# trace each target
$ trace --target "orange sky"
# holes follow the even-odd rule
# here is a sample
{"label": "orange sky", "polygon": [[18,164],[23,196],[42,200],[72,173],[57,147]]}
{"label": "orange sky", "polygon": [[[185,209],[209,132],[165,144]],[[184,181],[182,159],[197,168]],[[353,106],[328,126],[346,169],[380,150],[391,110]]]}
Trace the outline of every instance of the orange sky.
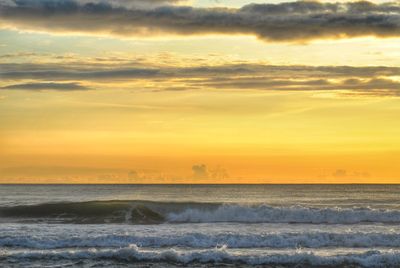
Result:
{"label": "orange sky", "polygon": [[[145,25],[146,21],[131,26],[146,30],[146,36],[132,34],[130,29],[114,34],[109,27],[96,29],[78,15],[74,18],[84,24],[78,32],[73,23],[63,23],[62,10],[55,12],[51,27],[47,18],[38,16],[19,17],[20,9],[1,3],[0,10],[14,9],[14,16],[4,16],[0,22],[0,183],[283,183],[400,183],[400,107],[399,103],[400,81],[400,39],[394,34],[381,35],[366,28],[370,34],[347,33],[347,29],[333,28],[320,36],[303,36],[289,25],[278,39],[272,27],[263,33],[250,22],[245,28],[236,29],[233,17],[231,29],[216,25],[211,32],[199,25],[189,33],[172,23],[167,30],[163,25]],[[214,9],[216,3],[208,1],[188,1],[178,5],[191,5],[194,13],[202,7],[209,7],[201,12],[231,12],[239,15],[247,9],[238,9],[252,1],[219,2],[218,6],[230,9]],[[158,8],[147,4],[135,8],[152,11]],[[164,4],[171,9],[179,8],[166,0]],[[129,12],[134,8],[116,0]],[[370,13],[380,6],[376,1]],[[354,15],[346,11],[341,17]],[[303,25],[305,32],[310,25]],[[93,20],[102,20],[100,15]],[[269,2],[278,6],[279,2]]]}

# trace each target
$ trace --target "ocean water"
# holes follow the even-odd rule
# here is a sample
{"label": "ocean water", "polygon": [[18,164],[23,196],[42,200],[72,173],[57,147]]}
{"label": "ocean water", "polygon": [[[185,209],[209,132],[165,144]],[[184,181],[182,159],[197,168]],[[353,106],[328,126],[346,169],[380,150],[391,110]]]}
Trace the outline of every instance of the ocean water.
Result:
{"label": "ocean water", "polygon": [[253,267],[400,267],[400,185],[0,185],[0,267]]}

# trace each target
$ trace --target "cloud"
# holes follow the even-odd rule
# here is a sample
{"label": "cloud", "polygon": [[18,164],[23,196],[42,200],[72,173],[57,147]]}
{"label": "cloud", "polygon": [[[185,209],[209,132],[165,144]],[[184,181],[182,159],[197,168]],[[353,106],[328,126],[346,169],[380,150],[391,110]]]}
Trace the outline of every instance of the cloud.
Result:
{"label": "cloud", "polygon": [[25,175],[23,176],[33,176],[37,175],[48,176],[57,176],[61,174],[64,175],[88,175],[93,174],[97,175],[100,174],[119,173],[124,172],[124,170],[113,168],[101,168],[81,166],[17,166],[13,167],[5,167],[0,169],[0,173],[3,175],[12,176],[18,175],[17,176]]}
{"label": "cloud", "polygon": [[338,178],[343,178],[347,177],[354,178],[369,178],[370,176],[369,172],[363,171],[349,171],[345,169],[336,169],[332,174],[333,177]]}
{"label": "cloud", "polygon": [[78,0],[77,2],[82,5],[93,3],[100,4],[104,4],[105,2],[113,7],[118,7],[133,8],[138,6],[143,7],[160,6],[158,5],[175,4],[181,2],[185,2],[185,0],[106,0],[108,1],[100,0]]}
{"label": "cloud", "polygon": [[214,168],[208,168],[208,166],[204,164],[197,164],[192,166],[193,176],[194,179],[210,179],[210,181],[214,181],[214,182],[218,181],[222,181],[225,179],[229,178],[229,176],[228,172],[224,167],[218,166]]}
{"label": "cloud", "polygon": [[307,80],[293,78],[289,79],[276,79],[265,77],[251,77],[249,78],[238,78],[224,79],[224,81],[214,81],[211,79],[205,79],[204,82],[195,81],[193,84],[208,88],[212,88],[247,89],[269,90],[292,91],[317,91],[336,90],[334,91],[345,90],[355,92],[368,92],[376,94],[390,92],[392,96],[400,94],[400,82],[394,80],[382,78],[363,78],[365,79],[351,78],[332,82],[328,79],[319,79],[311,78]]}
{"label": "cloud", "polygon": [[217,180],[223,180],[229,178],[229,176],[228,172],[224,167],[218,166],[215,168],[210,170],[210,177]]}
{"label": "cloud", "polygon": [[128,178],[131,179],[136,179],[140,178],[139,173],[137,172],[138,171],[132,170],[128,172]]}
{"label": "cloud", "polygon": [[193,174],[193,178],[198,179],[207,179],[209,177],[209,173],[206,165],[202,164],[197,164],[199,165],[193,165],[192,168]]}
{"label": "cloud", "polygon": [[30,52],[20,52],[16,53],[12,53],[0,55],[0,59],[8,59],[19,58],[23,57],[25,58],[27,57],[38,56],[38,54]]}
{"label": "cloud", "polygon": [[55,90],[62,91],[81,90],[86,90],[90,88],[81,85],[77,83],[57,83],[49,82],[47,83],[33,83],[15,84],[2,87],[0,89],[9,90]]}
{"label": "cloud", "polygon": [[44,7],[51,8],[56,6],[69,7],[74,7],[94,4],[99,5],[107,5],[114,8],[119,7],[129,8],[140,7],[147,7],[163,5],[170,4],[175,4],[181,2],[185,2],[185,0],[0,0],[0,5],[4,6],[17,7],[21,6],[40,7]]}
{"label": "cloud", "polygon": [[325,38],[344,38],[365,36],[388,37],[400,37],[400,2],[375,4],[371,2],[363,1],[339,3],[326,3],[310,1],[304,1],[273,4],[250,4],[237,9],[231,8],[199,8],[188,6],[172,5],[177,1],[128,1],[116,0],[109,2],[102,1],[46,0],[8,0],[0,2],[0,26],[5,27],[15,27],[22,29],[38,30],[52,32],[78,32],[96,34],[108,34],[126,36],[170,34],[187,35],[194,35],[215,33],[222,34],[245,34],[254,35],[264,40],[275,41],[304,41]]}
{"label": "cloud", "polygon": [[[148,66],[144,64],[126,65],[104,64],[88,64],[82,63],[65,65],[49,63],[27,64],[8,63],[0,64],[0,76],[3,81],[12,85],[6,85],[1,89],[25,89],[38,90],[42,89],[63,90],[82,90],[89,89],[82,84],[94,83],[103,86],[109,83],[113,84],[124,83],[132,88],[138,87],[155,91],[174,91],[212,89],[221,90],[226,89],[251,90],[288,91],[340,91],[344,94],[365,94],[377,96],[400,96],[400,68],[379,66],[373,67],[327,66],[285,66],[254,64],[229,64],[214,66],[179,67],[175,66]],[[17,82],[26,79],[34,80],[36,82],[24,83]],[[144,87],[142,82],[149,82],[152,86]]]}
{"label": "cloud", "polygon": [[159,74],[159,69],[145,68],[138,68],[134,67],[126,68],[112,68],[114,69],[106,68],[91,68],[91,69],[75,67],[71,67],[53,64],[46,65],[38,64],[0,64],[0,77],[7,79],[19,79],[23,78],[28,79],[36,79],[69,80],[105,80],[109,78],[118,79],[127,79],[155,77]]}
{"label": "cloud", "polygon": [[[166,66],[159,67],[155,66],[138,65],[118,67],[113,64],[86,64],[83,62],[77,65],[69,64],[68,65],[47,63],[29,64],[8,63],[0,64],[0,78],[9,80],[18,79],[66,80],[108,80],[113,79],[117,80],[122,79],[128,80],[141,79],[168,79],[177,78],[182,79],[203,78],[205,82],[216,83],[224,83],[237,79],[235,82],[254,81],[256,79],[300,79],[307,80],[311,78],[314,82],[308,82],[303,84],[317,84],[321,77],[329,79],[366,78],[396,76],[400,76],[400,67],[386,67],[382,66],[370,67],[330,66],[306,66],[296,65],[286,66],[255,64],[230,64],[211,66],[184,67]],[[351,85],[352,81],[349,80],[347,84]]]}
{"label": "cloud", "polygon": [[347,174],[347,170],[341,169],[336,169],[338,170],[334,171],[332,175],[335,177],[339,178],[344,177],[345,177],[349,174]]}

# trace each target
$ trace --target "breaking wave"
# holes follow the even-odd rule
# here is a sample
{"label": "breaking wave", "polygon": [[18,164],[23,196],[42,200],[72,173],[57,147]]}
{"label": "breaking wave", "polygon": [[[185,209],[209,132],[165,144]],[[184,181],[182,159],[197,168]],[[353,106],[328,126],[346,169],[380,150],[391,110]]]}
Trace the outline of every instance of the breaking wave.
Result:
{"label": "breaking wave", "polygon": [[205,203],[165,202],[137,201],[121,201],[97,201],[62,203],[50,203],[34,205],[4,207],[0,207],[0,216],[2,220],[8,219],[19,220],[38,220],[71,223],[119,223],[142,224],[179,223],[201,223],[224,222],[260,223],[288,223],[341,224],[353,224],[366,222],[387,223],[400,223],[400,210],[361,208],[350,208],[328,207],[324,208],[297,206],[283,207],[260,204]]}
{"label": "breaking wave", "polygon": [[127,247],[132,244],[135,244],[142,247],[152,247],[156,248],[167,247],[208,248],[212,248],[223,245],[232,248],[315,248],[332,247],[355,248],[388,247],[400,247],[400,233],[342,233],[320,232],[298,233],[292,233],[243,234],[232,234],[228,233],[218,234],[191,233],[176,235],[147,236],[135,235],[119,235],[81,236],[81,235],[69,238],[61,237],[42,237],[22,235],[4,236],[0,236],[0,247],[43,249],[80,248],[89,248],[93,247],[100,248]]}
{"label": "breaking wave", "polygon": [[239,253],[230,251],[225,247],[201,250],[184,250],[174,249],[152,250],[141,249],[135,245],[117,249],[85,249],[75,250],[10,252],[2,253],[0,259],[6,259],[10,261],[23,259],[27,260],[43,260],[47,259],[56,260],[65,260],[100,259],[104,260],[109,259],[120,261],[134,262],[160,262],[177,263],[187,265],[193,263],[221,263],[236,264],[259,265],[282,265],[286,266],[299,265],[307,265],[307,267],[327,267],[344,265],[347,266],[355,265],[363,267],[398,267],[400,264],[400,256],[397,251],[388,251],[372,250],[359,253],[346,253],[331,255],[321,255],[308,251],[280,252],[265,252],[255,255],[251,253]]}

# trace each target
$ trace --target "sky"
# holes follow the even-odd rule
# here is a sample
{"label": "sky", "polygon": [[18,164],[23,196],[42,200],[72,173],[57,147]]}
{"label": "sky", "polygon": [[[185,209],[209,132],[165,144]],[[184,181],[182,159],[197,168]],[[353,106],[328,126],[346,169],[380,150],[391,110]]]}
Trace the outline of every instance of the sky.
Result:
{"label": "sky", "polygon": [[307,1],[213,0],[178,1],[172,0],[0,0],[0,183],[400,183],[400,2]]}

